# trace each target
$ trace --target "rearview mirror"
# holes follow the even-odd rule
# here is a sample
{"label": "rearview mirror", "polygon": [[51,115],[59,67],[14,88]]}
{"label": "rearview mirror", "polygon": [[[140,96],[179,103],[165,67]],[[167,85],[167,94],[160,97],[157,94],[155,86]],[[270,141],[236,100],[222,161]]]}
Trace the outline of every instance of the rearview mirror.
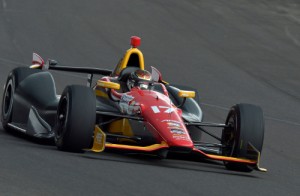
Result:
{"label": "rearview mirror", "polygon": [[187,98],[194,98],[196,94],[195,91],[189,91],[179,90],[178,95],[178,96],[183,98],[182,102],[178,104],[180,105],[176,106],[179,108],[183,106],[185,103]]}
{"label": "rearview mirror", "polygon": [[195,91],[186,91],[181,90],[178,92],[178,96],[180,97],[187,98],[194,98],[195,96]]}
{"label": "rearview mirror", "polygon": [[118,90],[120,89],[120,84],[112,82],[99,80],[97,82],[97,86],[105,88],[113,89]]}

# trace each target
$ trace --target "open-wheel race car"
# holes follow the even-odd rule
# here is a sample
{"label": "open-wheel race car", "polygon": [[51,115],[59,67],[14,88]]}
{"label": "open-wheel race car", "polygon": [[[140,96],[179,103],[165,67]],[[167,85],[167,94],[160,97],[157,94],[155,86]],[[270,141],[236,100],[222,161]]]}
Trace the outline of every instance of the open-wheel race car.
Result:
{"label": "open-wheel race car", "polygon": [[[196,92],[189,87],[182,87],[170,84],[163,80],[161,74],[156,68],[152,67],[151,73],[145,70],[143,53],[137,48],[140,44],[140,37],[132,36],[131,41],[131,47],[121,59],[114,70],[110,70],[95,68],[63,66],[52,60],[44,61],[40,56],[34,53],[32,66],[14,68],[8,76],[3,95],[2,106],[2,125],[7,130],[13,129],[37,138],[54,138],[57,148],[64,151],[79,152],[87,150],[98,152],[108,149],[115,149],[130,152],[155,155],[162,158],[167,157],[169,153],[175,154],[188,154],[192,156],[197,156],[212,160],[223,161],[227,169],[248,172],[254,170],[267,171],[259,167],[259,162],[263,144],[264,132],[264,119],[262,109],[257,106],[249,104],[237,104],[230,109],[225,123],[215,123],[203,122],[202,111],[199,105]],[[49,70],[57,70],[84,73],[88,74],[87,81],[87,86],[75,85],[66,86],[62,94],[57,96],[54,80]],[[219,141],[218,143],[205,142],[201,140],[202,133],[207,133]],[[205,127],[214,127],[222,131],[221,138],[212,134]],[[102,76],[93,84],[94,75]]]}

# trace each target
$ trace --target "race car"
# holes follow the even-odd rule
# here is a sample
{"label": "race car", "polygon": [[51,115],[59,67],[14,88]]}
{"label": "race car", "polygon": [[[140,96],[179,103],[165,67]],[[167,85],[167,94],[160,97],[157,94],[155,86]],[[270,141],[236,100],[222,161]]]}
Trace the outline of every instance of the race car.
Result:
{"label": "race car", "polygon": [[[141,40],[138,36],[131,36],[131,48],[126,51],[114,70],[94,68],[65,66],[61,65],[56,61],[50,59],[45,62],[38,54],[33,53],[32,65],[28,67],[19,67],[12,70],[7,79],[4,89],[2,104],[2,114],[1,118],[3,127],[8,131],[14,129],[36,138],[43,138],[54,139],[56,145],[59,150],[74,152],[82,152],[86,151],[101,152],[107,149],[114,149],[129,152],[154,155],[161,158],[167,158],[169,154],[183,154],[193,156],[198,156],[204,159],[222,161],[227,169],[246,172],[250,172],[254,169],[261,171],[267,170],[259,167],[260,155],[263,147],[264,131],[264,119],[262,109],[258,106],[250,104],[235,104],[229,111],[225,123],[217,123],[203,122],[203,116],[198,97],[198,93],[190,87],[184,87],[170,84],[162,79],[162,74],[155,68],[151,66],[151,73],[145,69],[143,53],[138,49]],[[56,88],[54,80],[49,70],[56,70],[83,73],[87,73],[87,85],[67,85],[61,95],[56,95]],[[218,141],[217,143],[206,142],[201,139],[202,133],[206,133]],[[209,132],[205,127],[212,127],[218,129],[222,132],[220,137]],[[99,76],[93,85],[94,75]]]}

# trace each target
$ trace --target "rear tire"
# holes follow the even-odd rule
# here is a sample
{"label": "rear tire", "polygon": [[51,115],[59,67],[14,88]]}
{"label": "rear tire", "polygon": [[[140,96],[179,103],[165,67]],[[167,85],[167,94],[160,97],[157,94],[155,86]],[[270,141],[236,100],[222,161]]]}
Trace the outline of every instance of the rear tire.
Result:
{"label": "rear tire", "polygon": [[82,149],[89,148],[91,143],[95,124],[96,118],[96,100],[95,95],[92,89],[84,86],[75,85],[71,85],[66,87],[61,96],[60,101],[58,106],[56,122],[55,127],[54,125],[55,141],[56,145],[59,150],[74,152],[82,152]]}
{"label": "rear tire", "polygon": [[[222,155],[227,156],[241,158],[254,159],[255,157],[247,152],[248,143],[250,143],[260,152],[262,151],[264,135],[264,121],[262,109],[258,106],[253,105],[249,104],[237,104],[231,108],[226,120],[225,124],[230,126],[230,128],[224,128],[222,134],[222,144],[227,147],[222,149]],[[254,168],[246,164],[231,162],[224,162],[225,167],[230,170],[240,171],[247,172],[251,172]]]}
{"label": "rear tire", "polygon": [[1,113],[2,111],[1,119],[3,128],[7,131],[11,130],[9,129],[11,128],[7,125],[12,121],[13,110],[14,98],[15,91],[19,85],[24,79],[33,74],[42,71],[40,70],[33,69],[26,67],[20,67],[13,69],[8,76],[3,95],[2,104],[2,108]]}

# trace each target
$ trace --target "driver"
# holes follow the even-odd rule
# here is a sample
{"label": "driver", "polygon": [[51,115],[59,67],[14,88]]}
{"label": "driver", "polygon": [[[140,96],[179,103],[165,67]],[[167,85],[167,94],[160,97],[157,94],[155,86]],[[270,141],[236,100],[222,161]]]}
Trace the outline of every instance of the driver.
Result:
{"label": "driver", "polygon": [[[132,88],[137,88],[142,90],[146,90],[149,89],[150,85],[153,81],[152,82],[152,77],[150,72],[146,70],[142,70],[138,69],[130,73],[126,81],[126,85],[124,86],[127,86],[129,92]],[[122,95],[124,98],[126,95],[126,93],[120,93],[113,89],[111,89],[109,94],[110,98],[114,101],[119,101],[123,100],[121,99]]]}
{"label": "driver", "polygon": [[[126,93],[120,93],[116,91],[112,88],[110,91],[110,98],[115,101],[117,101],[121,111],[123,113],[129,114],[129,115],[138,113],[140,111],[140,107],[139,104],[134,101],[134,97]],[[149,87],[152,82],[152,77],[149,71],[138,69],[140,70],[136,70],[129,75],[126,84],[129,90],[129,91],[134,88],[145,90],[149,89]]]}
{"label": "driver", "polygon": [[130,91],[133,87],[137,87],[143,90],[145,90],[149,88],[149,86],[152,82],[152,77],[150,73],[146,70],[142,70],[138,69],[130,74],[127,81],[127,86]]}

